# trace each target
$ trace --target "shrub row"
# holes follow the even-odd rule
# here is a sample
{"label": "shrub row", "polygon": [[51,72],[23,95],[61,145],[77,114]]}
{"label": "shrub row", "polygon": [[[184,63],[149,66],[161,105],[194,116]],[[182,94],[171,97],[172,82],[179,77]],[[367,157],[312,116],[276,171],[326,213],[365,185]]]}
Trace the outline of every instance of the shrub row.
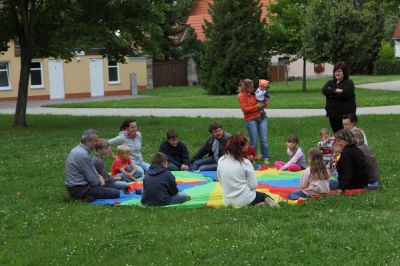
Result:
{"label": "shrub row", "polygon": [[375,61],[374,70],[376,75],[387,75],[400,74],[400,59],[393,59],[387,60],[383,59],[379,59]]}

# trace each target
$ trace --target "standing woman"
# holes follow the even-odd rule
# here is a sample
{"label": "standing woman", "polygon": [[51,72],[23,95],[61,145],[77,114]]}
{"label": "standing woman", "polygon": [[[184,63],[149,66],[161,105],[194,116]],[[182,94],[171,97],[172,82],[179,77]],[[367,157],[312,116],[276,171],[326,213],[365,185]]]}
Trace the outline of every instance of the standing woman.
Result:
{"label": "standing woman", "polygon": [[115,144],[119,145],[123,144],[128,146],[131,159],[137,167],[137,172],[140,172],[142,175],[146,173],[149,168],[149,164],[143,160],[142,153],[142,135],[137,129],[137,124],[136,120],[128,118],[124,120],[120,127],[120,131],[118,136],[108,140],[109,144],[111,145]]}
{"label": "standing woman", "polygon": [[337,132],[339,130],[343,128],[342,121],[342,116],[346,114],[356,114],[356,109],[355,90],[353,81],[349,77],[347,66],[344,62],[339,62],[334,66],[333,75],[333,79],[327,82],[324,86],[322,90],[323,93],[326,97],[326,103],[325,107],[326,111],[326,115],[329,119],[330,124],[333,132]]}
{"label": "standing woman", "polygon": [[267,102],[257,102],[256,98],[254,94],[254,90],[253,81],[250,79],[243,79],[240,83],[238,99],[240,104],[241,109],[244,115],[244,119],[246,120],[246,125],[250,138],[250,145],[256,149],[258,137],[260,139],[261,153],[263,159],[265,164],[269,164],[270,157],[267,136],[267,132],[268,128],[267,125],[267,117],[265,113],[258,110],[261,108],[266,108],[268,104]]}

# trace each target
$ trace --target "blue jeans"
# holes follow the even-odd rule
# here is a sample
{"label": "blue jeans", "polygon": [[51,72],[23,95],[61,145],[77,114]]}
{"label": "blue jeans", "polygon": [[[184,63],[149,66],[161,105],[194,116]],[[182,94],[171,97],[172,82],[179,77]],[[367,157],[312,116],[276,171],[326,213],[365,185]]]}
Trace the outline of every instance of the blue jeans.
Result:
{"label": "blue jeans", "polygon": [[175,195],[171,197],[170,205],[171,204],[177,204],[185,202],[185,200],[187,196],[188,195],[184,192],[183,191],[179,192]]}
{"label": "blue jeans", "polygon": [[171,171],[179,171],[180,169],[181,168],[177,165],[171,162],[168,162],[168,166],[167,169]]}
{"label": "blue jeans", "polygon": [[329,188],[332,190],[337,190],[339,185],[339,182],[335,180],[329,180]]}
{"label": "blue jeans", "polygon": [[267,117],[263,117],[265,118],[261,118],[247,121],[246,124],[247,129],[250,137],[250,145],[254,147],[256,149],[258,138],[260,138],[261,153],[264,160],[265,159],[269,159],[270,157],[268,143],[268,137],[267,130],[268,132],[267,121]]}
{"label": "blue jeans", "polygon": [[140,178],[140,177],[145,175],[145,172],[146,174],[150,166],[151,165],[143,161],[141,163],[137,164],[135,162],[136,168],[137,166],[137,169],[135,173],[138,172],[140,173],[139,177],[134,176],[136,177],[134,178]]}
{"label": "blue jeans", "polygon": [[129,183],[128,183],[124,181],[115,181],[111,183],[110,183],[109,187],[112,187],[119,190],[125,190],[129,187]]}
{"label": "blue jeans", "polygon": [[[137,168],[133,175],[133,177],[137,179],[141,177],[142,177],[143,173],[143,169],[140,170],[138,166],[137,167]],[[128,182],[133,182],[133,180],[131,179],[126,175],[122,173],[117,173],[119,174],[115,175],[121,177],[122,180]],[[132,167],[129,165],[125,167],[125,169],[127,172],[131,172],[132,171]]]}
{"label": "blue jeans", "polygon": [[297,199],[302,198],[306,199],[311,197],[307,195],[301,190],[299,190],[297,191],[292,192],[288,195],[288,199],[295,200],[299,200]]}
{"label": "blue jeans", "polygon": [[209,157],[202,158],[194,161],[192,165],[190,170],[195,171],[199,170],[200,171],[213,171],[217,170],[217,161],[216,163],[213,156],[209,156]]}

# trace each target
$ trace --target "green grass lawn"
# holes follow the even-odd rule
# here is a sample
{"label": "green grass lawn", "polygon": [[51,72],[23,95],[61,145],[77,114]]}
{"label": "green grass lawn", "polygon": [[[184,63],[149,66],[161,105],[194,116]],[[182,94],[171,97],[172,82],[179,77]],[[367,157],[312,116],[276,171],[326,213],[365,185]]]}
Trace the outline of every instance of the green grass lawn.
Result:
{"label": "green grass lawn", "polygon": [[[335,196],[313,201],[301,206],[284,205],[279,209],[262,208],[182,209],[143,208],[95,206],[80,202],[69,201],[63,182],[63,166],[68,153],[78,142],[81,133],[84,128],[96,128],[104,138],[116,136],[122,117],[110,117],[28,116],[30,127],[25,129],[11,128],[12,116],[0,115],[0,177],[1,185],[0,202],[0,265],[175,265],[179,264],[236,265],[250,264],[255,265],[293,265],[297,264],[320,265],[397,265],[399,261],[400,182],[397,145],[393,145],[399,138],[399,115],[372,116],[360,116],[359,126],[365,130],[371,147],[376,154],[382,170],[384,190],[355,196]],[[167,130],[172,126],[176,129],[192,154],[202,143],[208,135],[207,126],[212,120],[205,118],[186,119],[172,118],[137,117],[138,125],[143,135],[143,150],[146,161],[156,151]],[[299,134],[302,147],[306,150],[316,145],[320,128],[329,126],[326,117],[269,119],[269,140],[272,160],[286,160],[284,141],[286,135],[292,133]],[[244,122],[240,119],[220,119],[228,132],[244,131]],[[106,160],[108,168],[112,161]]]}
{"label": "green grass lawn", "polygon": [[[144,90],[139,92],[140,95],[154,97],[119,100],[109,100],[94,102],[85,102],[61,104],[52,104],[47,106],[69,108],[73,107],[80,108],[238,108],[238,104],[236,95],[225,95],[221,96],[209,95],[200,87],[164,87],[151,90]],[[308,91],[305,93],[301,91],[302,84],[301,80],[290,81],[288,85],[284,82],[271,83],[270,91],[271,95],[270,108],[274,108],[278,109],[285,108],[323,108],[325,103],[325,98],[321,92],[321,88],[329,78],[307,80]],[[357,84],[383,81],[400,80],[400,75],[395,76],[353,76],[352,78],[356,85],[356,100],[359,107],[394,105],[400,103],[400,91],[394,91],[370,90],[358,88]]]}

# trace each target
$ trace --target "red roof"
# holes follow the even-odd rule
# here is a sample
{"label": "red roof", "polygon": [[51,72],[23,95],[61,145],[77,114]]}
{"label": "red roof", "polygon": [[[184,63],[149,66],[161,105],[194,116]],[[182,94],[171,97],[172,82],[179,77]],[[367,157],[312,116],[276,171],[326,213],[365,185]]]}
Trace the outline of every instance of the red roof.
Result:
{"label": "red roof", "polygon": [[399,39],[400,41],[400,22],[399,22],[396,27],[393,35],[393,39]]}
{"label": "red roof", "polygon": [[[195,31],[199,40],[204,41],[206,38],[202,28],[204,21],[205,20],[212,22],[211,16],[208,14],[209,5],[213,3],[213,0],[197,0],[193,6],[190,13],[189,17],[187,21],[187,24],[191,26]],[[262,18],[266,18],[267,11],[265,7],[265,5],[272,1],[273,0],[260,0],[260,4],[263,4],[262,11]]]}

